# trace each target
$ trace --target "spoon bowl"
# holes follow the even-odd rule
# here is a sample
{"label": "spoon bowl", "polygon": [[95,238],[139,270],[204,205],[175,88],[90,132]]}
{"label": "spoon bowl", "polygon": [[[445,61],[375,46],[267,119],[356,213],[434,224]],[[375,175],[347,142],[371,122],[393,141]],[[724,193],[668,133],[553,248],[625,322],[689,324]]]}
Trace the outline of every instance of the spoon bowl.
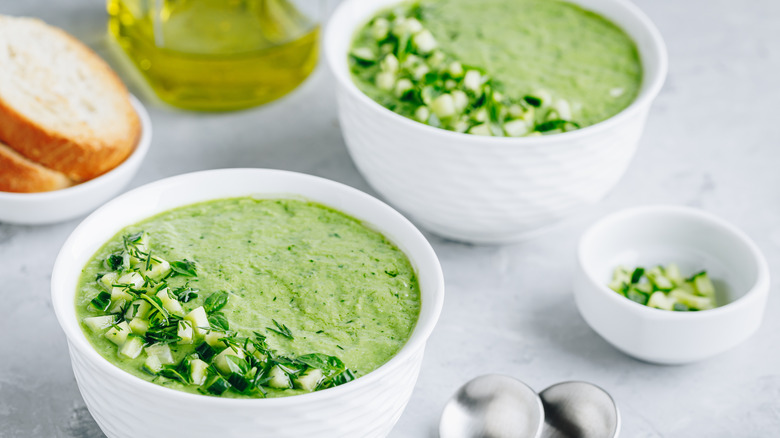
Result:
{"label": "spoon bowl", "polygon": [[571,381],[556,384],[549,387],[540,393],[545,415],[545,423],[542,438],[617,438],[620,428],[620,415],[616,404],[610,395],[598,386],[585,382]]}
{"label": "spoon bowl", "polygon": [[536,438],[540,436],[544,422],[544,413],[541,400],[534,390],[516,379],[504,375],[490,374],[475,378],[462,386],[447,403],[442,414],[439,430],[440,438]]}

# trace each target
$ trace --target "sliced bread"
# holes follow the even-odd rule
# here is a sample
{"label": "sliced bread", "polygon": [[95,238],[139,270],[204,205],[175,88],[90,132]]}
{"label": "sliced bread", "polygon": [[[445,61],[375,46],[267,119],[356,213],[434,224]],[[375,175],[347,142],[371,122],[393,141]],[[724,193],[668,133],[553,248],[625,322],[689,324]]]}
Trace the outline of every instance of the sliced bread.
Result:
{"label": "sliced bread", "polygon": [[129,100],[129,95],[123,83],[103,60],[83,44],[62,30],[49,26],[37,19],[0,16],[0,140],[28,159],[65,175],[78,183],[98,176],[117,166],[132,153],[140,134],[140,122]]}
{"label": "sliced bread", "polygon": [[46,168],[27,159],[3,143],[0,143],[0,191],[26,193],[56,190],[72,186],[72,181],[61,173]]}

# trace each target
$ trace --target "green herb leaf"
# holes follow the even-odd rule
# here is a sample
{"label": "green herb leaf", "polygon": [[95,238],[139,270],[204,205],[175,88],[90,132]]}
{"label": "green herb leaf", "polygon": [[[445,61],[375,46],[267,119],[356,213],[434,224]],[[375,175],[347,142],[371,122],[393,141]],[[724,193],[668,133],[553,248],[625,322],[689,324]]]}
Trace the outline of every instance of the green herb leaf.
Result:
{"label": "green herb leaf", "polygon": [[169,344],[177,342],[182,339],[178,335],[178,321],[156,326],[151,324],[145,335],[145,339],[148,344]]}
{"label": "green herb leaf", "polygon": [[244,359],[237,357],[238,356],[227,355],[225,358],[227,362],[228,367],[232,373],[238,374],[242,376],[246,374],[249,370],[248,362]]}
{"label": "green herb leaf", "polygon": [[204,308],[207,313],[211,313],[216,312],[222,309],[227,304],[229,296],[230,295],[226,292],[223,291],[214,293],[207,298],[204,304]]}
{"label": "green herb leaf", "polygon": [[198,297],[199,290],[195,289],[185,286],[186,287],[176,288],[173,292],[176,296],[177,300],[183,303],[186,303]]}
{"label": "green herb leaf", "polygon": [[226,317],[222,312],[216,312],[209,315],[208,318],[211,327],[217,330],[225,331],[229,331],[229,325],[228,321]]}
{"label": "green herb leaf", "polygon": [[140,297],[150,303],[155,310],[159,313],[163,322],[166,323],[169,317],[170,316],[168,312],[164,307],[161,300],[158,297],[146,294],[142,294]]}
{"label": "green herb leaf", "polygon": [[159,373],[162,376],[170,379],[179,381],[185,384],[189,383],[187,378],[178,370],[176,366],[172,365],[165,365]]}
{"label": "green herb leaf", "polygon": [[170,263],[171,268],[175,275],[185,276],[190,277],[197,277],[197,268],[195,262],[185,259],[181,261],[175,261]]}
{"label": "green herb leaf", "polygon": [[280,335],[293,341],[294,337],[290,329],[286,325],[278,323],[276,320],[272,320],[276,328],[267,327],[267,329]]}
{"label": "green herb leaf", "polygon": [[349,382],[355,380],[356,376],[354,375],[353,371],[347,369],[334,377],[331,380],[334,386],[338,386]]}

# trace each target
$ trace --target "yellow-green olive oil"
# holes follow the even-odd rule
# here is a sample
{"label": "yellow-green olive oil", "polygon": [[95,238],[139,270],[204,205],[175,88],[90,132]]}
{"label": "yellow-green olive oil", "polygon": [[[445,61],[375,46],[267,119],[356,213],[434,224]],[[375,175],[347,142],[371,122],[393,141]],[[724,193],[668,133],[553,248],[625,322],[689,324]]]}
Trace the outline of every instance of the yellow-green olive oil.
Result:
{"label": "yellow-green olive oil", "polygon": [[300,12],[290,0],[108,0],[109,30],[142,73],[158,96],[164,101],[181,108],[210,111],[232,110],[255,106],[277,99],[297,87],[312,71],[317,64],[319,26],[314,20]]}

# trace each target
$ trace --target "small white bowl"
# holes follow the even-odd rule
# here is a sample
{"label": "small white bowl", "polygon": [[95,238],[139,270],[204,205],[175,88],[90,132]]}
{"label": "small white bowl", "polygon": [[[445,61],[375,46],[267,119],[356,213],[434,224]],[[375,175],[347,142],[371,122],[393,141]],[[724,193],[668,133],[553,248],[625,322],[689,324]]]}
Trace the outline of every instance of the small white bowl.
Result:
{"label": "small white bowl", "polygon": [[624,0],[572,0],[584,8],[595,11],[618,24],[634,39],[640,52],[644,73],[640,94],[629,107],[606,121],[572,132],[538,137],[516,138],[486,137],[453,132],[418,123],[388,110],[361,92],[353,82],[349,70],[348,55],[355,32],[377,12],[400,0],[345,0],[338,8],[328,23],[324,43],[325,56],[336,78],[340,123],[349,152],[363,176],[384,197],[431,231],[448,238],[479,243],[502,243],[520,240],[603,198],[622,176],[635,152],[651,104],[661,88],[667,72],[667,54],[660,34],[649,19],[635,6]]}
{"label": "small white bowl", "polygon": [[[280,438],[362,438],[386,436],[400,416],[412,393],[422,361],[424,348],[442,309],[444,294],[443,274],[435,253],[421,233],[404,217],[381,201],[348,186],[317,177],[285,171],[258,169],[228,169],[192,173],[165,179],[135,189],[109,202],[84,220],[69,237],[55,262],[52,277],[52,298],[54,310],[67,338],[74,372],[81,393],[91,413],[108,438],[164,437],[221,438],[258,436]],[[122,228],[164,211],[197,202],[237,196],[289,197],[310,199],[346,213],[373,227],[398,246],[408,257],[415,269],[421,290],[422,305],[418,321],[409,340],[399,353],[375,371],[341,386],[308,394],[272,399],[239,399],[219,398],[182,392],[148,382],[119,369],[95,351],[80,328],[75,311],[75,295],[82,268],[98,249]]]}
{"label": "small white bowl", "polygon": [[102,175],[86,182],[64,189],[38,193],[12,193],[0,191],[0,222],[4,222],[33,225],[47,224],[66,221],[88,213],[121,191],[137,172],[151,144],[152,128],[149,116],[145,108],[135,97],[130,95],[131,103],[139,117],[142,131],[139,141],[131,155],[117,167]]}
{"label": "small white bowl", "polygon": [[[769,272],[765,258],[749,237],[732,225],[712,215],[696,209],[672,206],[652,206],[625,210],[605,217],[592,226],[581,238],[578,250],[578,267],[574,284],[574,294],[579,311],[587,323],[600,335],[619,350],[644,361],[665,364],[682,364],[701,360],[725,351],[744,341],[757,330],[761,323],[769,290]],[[723,304],[712,310],[693,312],[676,312],[650,308],[627,299],[607,287],[615,267],[622,265],[629,267],[664,265],[675,262],[685,276],[705,269],[716,285],[718,302]]]}

